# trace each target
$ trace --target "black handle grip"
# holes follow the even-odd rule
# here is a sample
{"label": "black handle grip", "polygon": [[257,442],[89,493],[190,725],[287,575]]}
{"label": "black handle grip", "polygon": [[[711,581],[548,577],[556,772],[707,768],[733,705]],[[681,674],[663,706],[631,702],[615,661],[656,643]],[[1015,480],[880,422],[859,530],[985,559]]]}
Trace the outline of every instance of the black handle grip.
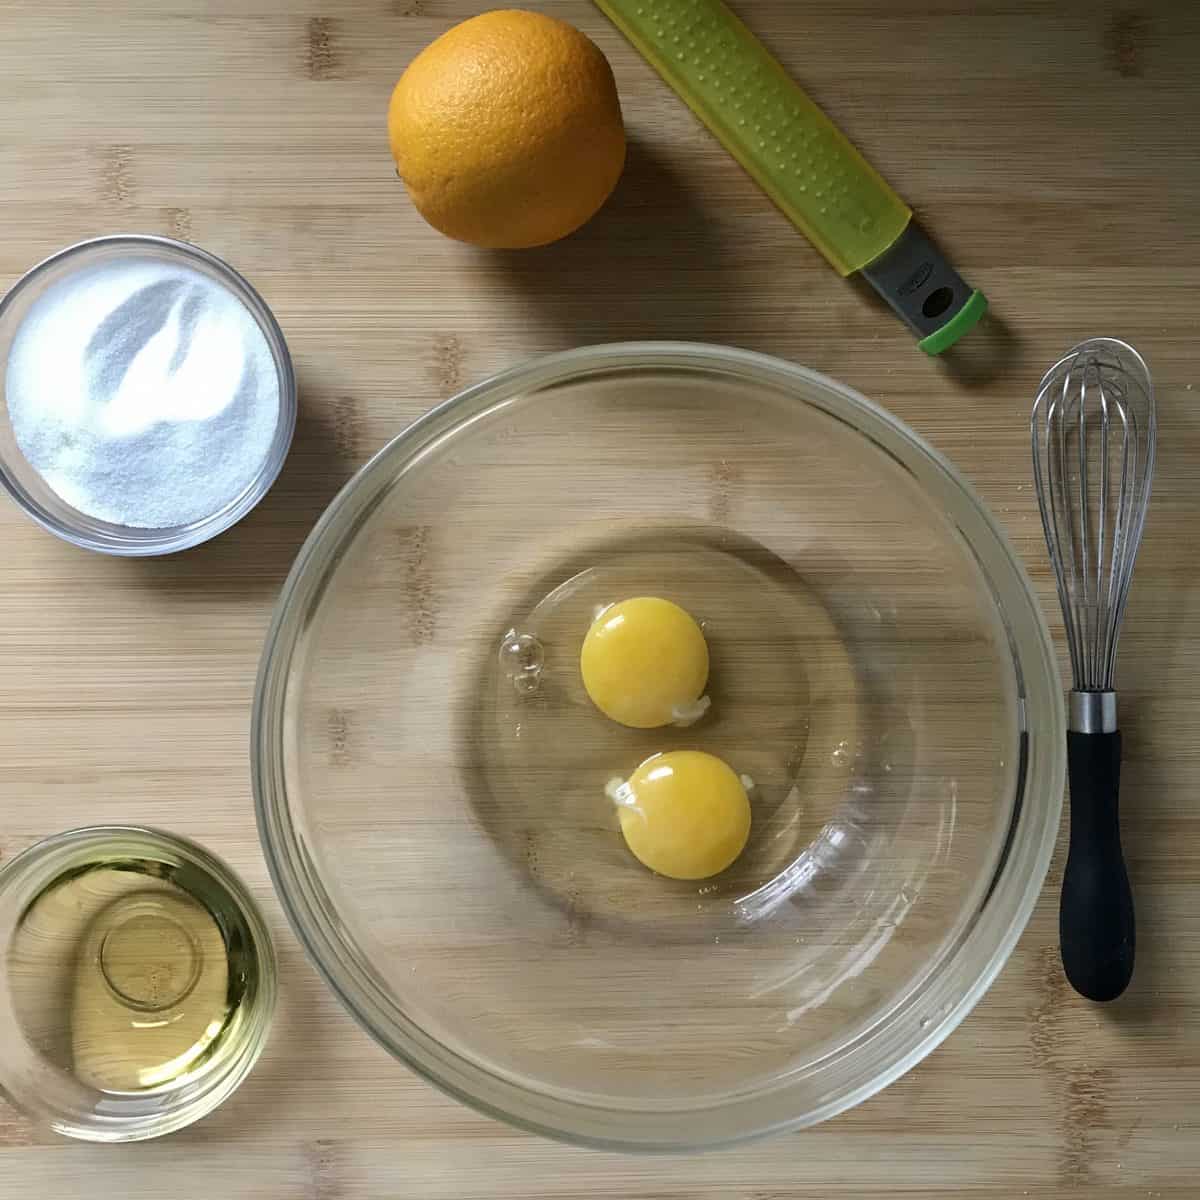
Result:
{"label": "black handle grip", "polygon": [[1120,733],[1068,733],[1071,826],[1068,856],[1063,883],[1060,912],[1060,945],[1065,974],[1075,990],[1088,999],[1106,1002],[1123,993],[1132,976],[1135,953],[1135,923],[1133,901],[1121,848],[1118,809],[1121,745]]}

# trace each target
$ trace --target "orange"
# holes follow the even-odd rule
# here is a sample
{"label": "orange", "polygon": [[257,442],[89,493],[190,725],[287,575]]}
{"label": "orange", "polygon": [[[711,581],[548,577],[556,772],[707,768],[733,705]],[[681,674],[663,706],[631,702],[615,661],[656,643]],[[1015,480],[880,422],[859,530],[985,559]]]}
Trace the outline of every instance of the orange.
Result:
{"label": "orange", "polygon": [[614,188],[625,162],[625,136],[614,78],[605,56],[584,34],[565,22],[532,12],[503,9],[483,14],[455,26],[424,49],[408,67],[394,89],[388,111],[389,138],[398,170],[418,211],[433,227],[453,238],[488,248],[518,248],[546,244],[569,234],[593,216]]}

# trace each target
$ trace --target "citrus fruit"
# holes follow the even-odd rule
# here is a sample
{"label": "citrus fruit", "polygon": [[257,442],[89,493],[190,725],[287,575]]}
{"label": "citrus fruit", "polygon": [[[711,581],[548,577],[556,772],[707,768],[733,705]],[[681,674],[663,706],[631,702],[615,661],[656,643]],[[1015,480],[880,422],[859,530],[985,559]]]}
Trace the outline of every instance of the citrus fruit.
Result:
{"label": "citrus fruit", "polygon": [[500,10],[483,14],[455,26],[424,49],[407,68],[394,89],[388,111],[389,138],[399,172],[418,211],[434,227],[450,237],[484,247],[517,248],[546,244],[573,232],[599,209],[617,182],[625,160],[625,136],[614,79],[606,58],[584,34],[565,22],[525,10]]}

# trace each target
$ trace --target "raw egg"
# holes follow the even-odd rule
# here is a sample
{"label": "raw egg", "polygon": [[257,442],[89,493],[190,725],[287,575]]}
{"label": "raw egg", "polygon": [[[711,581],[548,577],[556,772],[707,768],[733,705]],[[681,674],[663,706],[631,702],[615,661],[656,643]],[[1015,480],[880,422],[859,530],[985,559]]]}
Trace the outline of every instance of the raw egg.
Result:
{"label": "raw egg", "polygon": [[671,724],[689,724],[701,717],[709,704],[703,693],[709,670],[708,648],[699,624],[682,607],[659,597],[635,597],[610,606],[598,614],[584,639],[580,660],[583,683],[592,702],[609,718],[631,728],[650,728]]}
{"label": "raw egg", "polygon": [[627,780],[611,780],[605,791],[617,805],[621,830],[629,849],[642,864],[660,874],[674,879],[693,880],[710,877],[726,869],[742,851],[750,833],[751,813],[746,784],[722,759],[704,752],[684,750],[655,755],[643,762]]}

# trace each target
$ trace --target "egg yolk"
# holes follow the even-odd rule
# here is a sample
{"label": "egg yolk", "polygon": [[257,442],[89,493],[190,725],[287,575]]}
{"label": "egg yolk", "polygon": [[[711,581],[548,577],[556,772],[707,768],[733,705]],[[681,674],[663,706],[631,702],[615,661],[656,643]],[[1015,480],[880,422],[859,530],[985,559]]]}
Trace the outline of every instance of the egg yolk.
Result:
{"label": "egg yolk", "polygon": [[606,790],[617,805],[621,830],[629,849],[642,864],[663,876],[686,880],[703,879],[721,872],[739,856],[749,836],[751,814],[747,791],[738,775],[722,760],[707,753],[688,750],[655,755],[641,764],[626,781],[613,780]]}
{"label": "egg yolk", "polygon": [[635,728],[652,728],[672,723],[690,724],[707,709],[707,698],[701,699],[708,675],[709,663],[707,644],[698,623],[682,608],[662,598],[637,597],[610,606],[598,615],[584,639],[580,660],[582,678],[589,697],[604,714],[620,724]]}

